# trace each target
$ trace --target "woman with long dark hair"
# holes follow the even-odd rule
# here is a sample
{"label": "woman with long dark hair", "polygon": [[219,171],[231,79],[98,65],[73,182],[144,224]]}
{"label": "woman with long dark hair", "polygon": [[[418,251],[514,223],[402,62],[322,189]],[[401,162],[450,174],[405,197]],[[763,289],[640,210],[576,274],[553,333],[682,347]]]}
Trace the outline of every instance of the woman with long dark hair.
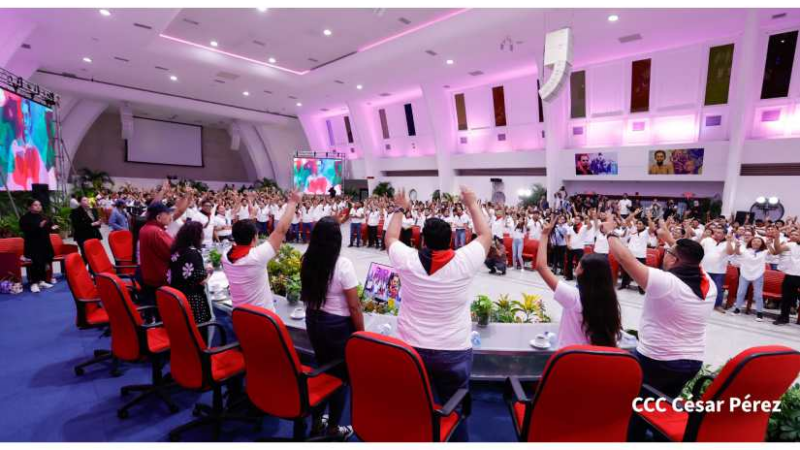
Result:
{"label": "woman with long dark hair", "polygon": [[[301,299],[306,305],[306,328],[318,363],[322,365],[332,361],[344,359],[344,351],[347,340],[352,333],[364,330],[363,317],[357,291],[358,282],[354,267],[350,260],[340,256],[342,236],[339,222],[332,217],[325,217],[318,222],[312,232],[308,248],[302,259],[301,272]],[[325,407],[320,408],[315,412],[313,434],[324,434],[345,440],[353,434],[352,427],[339,426],[346,398],[346,391],[342,389],[330,397],[327,406],[329,415],[327,426],[323,428],[322,417]],[[344,380],[348,379],[345,366],[339,365],[333,374]]]}
{"label": "woman with long dark hair", "polygon": [[[559,348],[569,345],[582,344],[616,347],[622,331],[620,307],[615,293],[609,261],[601,255],[589,254],[581,258],[576,269],[577,287],[574,287],[563,281],[559,281],[547,265],[547,247],[540,244],[537,256],[536,268],[546,283],[554,292],[554,299],[562,305],[563,311],[557,336]],[[555,226],[552,218],[542,231],[542,239],[545,241]]]}
{"label": "woman with long dark hair", "polygon": [[172,244],[170,251],[170,266],[167,276],[170,286],[182,292],[186,297],[192,309],[195,322],[200,323],[206,322],[212,319],[209,303],[205,291],[205,284],[210,272],[205,266],[201,252],[204,227],[199,221],[190,220],[181,227]]}

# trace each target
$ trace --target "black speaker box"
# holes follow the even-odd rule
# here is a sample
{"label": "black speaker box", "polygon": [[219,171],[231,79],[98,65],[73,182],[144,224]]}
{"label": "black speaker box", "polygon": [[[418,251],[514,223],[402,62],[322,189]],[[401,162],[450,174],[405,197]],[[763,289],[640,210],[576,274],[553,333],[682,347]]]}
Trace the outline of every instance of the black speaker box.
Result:
{"label": "black speaker box", "polygon": [[32,184],[32,195],[34,199],[39,200],[42,205],[43,210],[47,210],[50,205],[50,195],[49,186],[46,184]]}

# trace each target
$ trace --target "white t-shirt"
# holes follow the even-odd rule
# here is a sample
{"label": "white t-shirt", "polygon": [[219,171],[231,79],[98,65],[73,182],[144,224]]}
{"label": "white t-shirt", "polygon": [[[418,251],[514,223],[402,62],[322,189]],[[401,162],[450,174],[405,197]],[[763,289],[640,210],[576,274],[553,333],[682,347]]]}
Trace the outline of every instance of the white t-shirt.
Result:
{"label": "white t-shirt", "polygon": [[334,273],[328,288],[325,303],[322,307],[321,310],[334,315],[348,317],[351,315],[344,291],[358,287],[358,281],[353,264],[348,258],[340,256],[337,261],[334,269]]}
{"label": "white t-shirt", "polygon": [[[225,216],[219,215],[214,215],[214,222],[213,227],[223,227],[232,225],[230,219]],[[221,230],[217,231],[217,237],[223,237],[230,236],[232,232],[231,229]]]}
{"label": "white t-shirt", "polygon": [[368,214],[368,220],[367,225],[373,227],[377,227],[379,223],[381,218],[381,214],[379,210],[374,210]]}
{"label": "white t-shirt", "polygon": [[239,210],[237,216],[239,221],[240,220],[246,220],[250,218],[250,214],[248,205],[242,205]]}
{"label": "white t-shirt", "polygon": [[574,232],[574,226],[569,226],[568,229],[567,235],[569,238],[569,249],[574,250],[583,249],[587,231],[587,227],[583,223],[578,232]]}
{"label": "white t-shirt", "polygon": [[648,233],[646,229],[639,233],[635,226],[629,229],[629,235],[628,248],[635,258],[646,258],[647,252]]}
{"label": "white t-shirt", "polygon": [[211,246],[213,239],[214,221],[203,213],[198,211],[190,217],[191,219],[200,223],[203,227],[203,246]]}
{"label": "white t-shirt", "polygon": [[505,220],[502,218],[496,218],[492,223],[491,230],[492,228],[492,233],[493,237],[502,239],[504,235],[505,231]]}
{"label": "white t-shirt", "polygon": [[580,299],[580,294],[578,288],[570,285],[563,281],[559,281],[554,292],[554,298],[563,308],[562,314],[557,335],[557,349],[571,345],[589,345],[590,342],[583,329],[582,305]]}
{"label": "white t-shirt", "polygon": [[542,230],[543,228],[542,224],[540,220],[536,221],[530,218],[527,222],[528,234],[529,239],[538,240],[540,239]]}
{"label": "white t-shirt", "polygon": [[260,207],[256,207],[256,220],[263,223],[268,221],[268,218],[269,210],[266,206],[262,208]]}
{"label": "white t-shirt", "polygon": [[606,235],[602,233],[597,233],[593,251],[599,254],[609,254],[609,244]]}
{"label": "white t-shirt", "polygon": [[446,350],[465,350],[472,347],[470,336],[472,327],[470,313],[470,297],[468,291],[470,284],[485,261],[487,251],[477,240],[455,251],[453,259],[433,274],[428,276],[421,262],[417,251],[397,241],[389,249],[389,259],[400,277],[402,284],[402,305],[397,322],[398,337],[415,347],[427,349]]}
{"label": "white t-shirt", "polygon": [[789,251],[784,253],[788,253],[782,261],[782,271],[787,275],[796,276],[800,276],[800,244],[793,242],[789,242],[784,245],[789,246]]}
{"label": "white t-shirt", "polygon": [[227,251],[222,257],[223,270],[228,280],[233,307],[248,304],[258,306],[274,311],[275,309],[273,296],[269,282],[267,267],[268,262],[277,255],[269,240],[268,241],[251,249],[247,255],[233,263],[229,261]]}
{"label": "white t-shirt", "polygon": [[738,259],[740,267],[740,273],[742,277],[749,281],[753,281],[763,276],[765,272],[766,257],[769,252],[766,249],[756,253],[755,250],[749,248],[741,250],[741,254]]}
{"label": "white t-shirt", "polygon": [[631,200],[629,199],[623,199],[618,202],[619,207],[619,211],[621,215],[628,215],[630,212],[630,208],[632,204]]}
{"label": "white t-shirt", "polygon": [[714,274],[722,274],[726,273],[729,256],[727,253],[727,242],[723,241],[718,244],[713,238],[709,237],[703,239],[700,243],[704,251],[704,257],[701,264],[703,268],[707,273]]}
{"label": "white t-shirt", "polygon": [[364,217],[364,209],[362,208],[351,208],[350,213],[350,215],[351,223],[358,224],[359,224],[363,223]]}
{"label": "white t-shirt", "polygon": [[703,362],[706,343],[706,330],[709,317],[714,307],[717,290],[713,281],[705,274],[708,290],[704,299],[698,298],[689,286],[672,273],[653,268],[648,268],[648,279],[640,323],[638,352],[652,359],[663,361],[669,361],[685,359]]}

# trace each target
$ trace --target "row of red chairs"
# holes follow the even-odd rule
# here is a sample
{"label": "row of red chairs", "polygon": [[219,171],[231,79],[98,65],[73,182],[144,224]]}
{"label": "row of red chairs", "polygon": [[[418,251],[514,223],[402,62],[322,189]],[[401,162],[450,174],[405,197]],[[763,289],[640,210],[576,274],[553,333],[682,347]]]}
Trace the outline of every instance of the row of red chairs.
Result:
{"label": "row of red chairs", "polygon": [[[20,237],[6,238],[0,240],[0,274],[4,277],[9,277],[16,281],[21,282],[23,268],[27,270],[30,265],[30,261],[23,259],[24,253],[24,240]],[[77,245],[71,244],[65,244],[59,234],[51,234],[50,238],[54,251],[54,263],[59,263],[61,266],[61,274],[65,272],[64,260],[66,256],[79,251]],[[47,278],[52,278],[52,268],[48,271]]]}

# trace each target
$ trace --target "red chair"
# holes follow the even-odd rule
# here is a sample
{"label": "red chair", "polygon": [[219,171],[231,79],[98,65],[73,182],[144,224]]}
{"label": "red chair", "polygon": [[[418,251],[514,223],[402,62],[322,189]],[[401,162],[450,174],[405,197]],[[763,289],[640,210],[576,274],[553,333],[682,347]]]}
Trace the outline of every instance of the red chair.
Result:
{"label": "red chair", "polygon": [[66,273],[66,266],[65,261],[67,256],[74,253],[78,253],[78,246],[74,244],[65,244],[59,234],[55,233],[49,235],[54,252],[54,257],[53,262],[60,264],[62,275]]}
{"label": "red chair", "polygon": [[134,251],[133,236],[131,232],[127,230],[118,230],[110,233],[108,237],[109,246],[117,266],[126,265],[131,267],[120,270],[120,273],[127,274],[135,274],[135,269],[137,265],[135,260]]}
{"label": "red chair", "polygon": [[412,246],[419,249],[421,248],[421,231],[419,226],[412,226]]}
{"label": "red chair", "polygon": [[326,373],[344,361],[336,361],[315,369],[301,364],[285,325],[278,315],[263,308],[247,305],[233,309],[232,317],[234,328],[244,354],[247,380],[246,387],[249,400],[263,412],[272,416],[294,421],[294,440],[300,440],[304,438],[305,420],[314,409],[324,405],[329,396],[344,386],[341,380]]}
{"label": "red chair", "polygon": [[[467,389],[460,389],[442,407],[434,402],[425,366],[415,349],[400,340],[369,332],[358,332],[351,336],[346,346],[345,354],[351,387],[352,424],[356,434],[362,441],[377,442],[447,442],[460,423],[471,413],[471,398]],[[463,405],[461,413],[455,410],[459,405]],[[386,416],[391,411],[391,417]]]}
{"label": "red chair", "polygon": [[[764,279],[763,296],[765,301],[767,300],[780,302],[782,298],[782,285],[785,275],[782,271],[767,269],[764,275]],[[752,302],[752,298],[747,305],[747,311],[749,312]]]}
{"label": "red chair", "polygon": [[512,238],[507,234],[505,234],[503,238],[503,243],[506,251],[507,259],[507,264],[511,267],[513,263],[512,260],[513,256],[512,249]]}
{"label": "red chair", "polygon": [[110,273],[114,274],[123,279],[126,286],[137,291],[139,290],[138,284],[134,279],[134,274],[127,271],[136,269],[136,265],[116,265],[112,264],[105,249],[99,239],[90,239],[84,242],[84,256],[88,263],[90,268],[94,274]]}
{"label": "red chair", "polygon": [[723,289],[727,290],[728,293],[725,307],[729,308],[733,305],[735,301],[738,288],[739,273],[737,268],[729,264],[726,269],[726,273],[725,278],[723,284]]}
{"label": "red chair", "polygon": [[166,329],[159,323],[145,324],[140,313],[147,309],[154,309],[155,306],[136,307],[131,300],[128,290],[118,276],[108,273],[96,274],[97,289],[104,308],[108,315],[111,328],[112,350],[114,357],[121,361],[138,362],[149,360],[151,367],[151,384],[129,385],[121,388],[121,395],[124,396],[131,392],[142,392],[117,411],[118,418],[128,418],[128,410],[133,406],[152,396],[156,396],[168,406],[170,412],[175,414],[179,409],[167,395],[166,390],[173,386],[164,379],[162,370],[170,345]]}
{"label": "red chair", "polygon": [[362,245],[366,245],[368,241],[368,227],[366,223],[367,222],[362,222],[360,229],[360,231],[362,239]]}
{"label": "red chair", "polygon": [[[191,308],[185,296],[178,290],[168,287],[162,287],[157,290],[156,295],[157,304],[171,343],[170,360],[170,368],[173,379],[183,388],[203,392],[213,390],[212,406],[196,403],[193,413],[198,419],[180,426],[170,431],[169,435],[170,441],[178,441],[182,432],[202,426],[213,425],[215,441],[219,437],[222,423],[227,420],[242,420],[251,421],[252,419],[231,415],[230,410],[231,402],[229,398],[228,409],[223,406],[222,386],[227,385],[230,397],[232,383],[238,383],[245,370],[244,356],[240,350],[237,342],[228,344],[225,330],[219,323],[211,322],[196,325]],[[214,325],[220,332],[222,346],[210,347],[200,334],[199,329]]]}
{"label": "red chair", "polygon": [[[0,239],[0,255],[3,255],[0,259],[0,276],[5,277],[10,277],[19,282],[22,282],[22,268],[28,268],[30,265],[30,261],[24,258],[24,239],[19,237],[8,238]],[[48,269],[47,280],[52,279],[52,269]]]}
{"label": "red chair", "polygon": [[594,253],[594,246],[592,245],[585,245],[584,248],[584,255],[588,255]]}
{"label": "red chair", "polygon": [[[76,325],[80,330],[108,328],[109,322],[108,315],[102,307],[100,298],[95,285],[89,274],[82,257],[77,253],[73,253],[66,256],[65,261],[66,268],[64,273],[76,307]],[[79,377],[85,373],[85,367],[113,359],[112,351],[106,350],[94,350],[94,358],[76,365],[74,371]],[[119,375],[115,364],[112,370],[113,375]]]}
{"label": "red chair", "polygon": [[533,396],[529,400],[518,377],[512,377],[508,379],[504,397],[508,406],[519,441],[536,442],[621,442],[627,439],[628,428],[632,413],[632,402],[639,395],[642,384],[642,371],[638,361],[631,353],[617,348],[575,345],[562,348],[550,357],[541,376],[532,378],[535,383]]}
{"label": "red chair", "polygon": [[523,261],[527,260],[531,260],[531,270],[536,270],[536,260],[538,252],[539,242],[538,240],[526,239],[523,245],[523,251],[522,253]]}
{"label": "red chair", "polygon": [[616,285],[619,274],[620,268],[619,262],[616,259],[611,253],[608,253],[608,259],[612,274],[612,282]]}
{"label": "red chair", "polygon": [[[785,346],[763,346],[746,349],[728,362],[716,378],[702,376],[695,384],[693,398],[699,398],[704,402],[721,402],[722,408],[712,413],[698,412],[679,412],[673,409],[671,398],[663,404],[667,411],[638,413],[652,428],[670,440],[677,442],[761,442],[765,439],[770,412],[764,412],[761,408],[746,410],[738,408],[731,409],[733,399],[773,403],[779,400],[794,382],[800,372],[800,352]],[[714,380],[700,397],[699,388],[710,379]],[[667,397],[646,385],[644,389],[654,396]]]}

